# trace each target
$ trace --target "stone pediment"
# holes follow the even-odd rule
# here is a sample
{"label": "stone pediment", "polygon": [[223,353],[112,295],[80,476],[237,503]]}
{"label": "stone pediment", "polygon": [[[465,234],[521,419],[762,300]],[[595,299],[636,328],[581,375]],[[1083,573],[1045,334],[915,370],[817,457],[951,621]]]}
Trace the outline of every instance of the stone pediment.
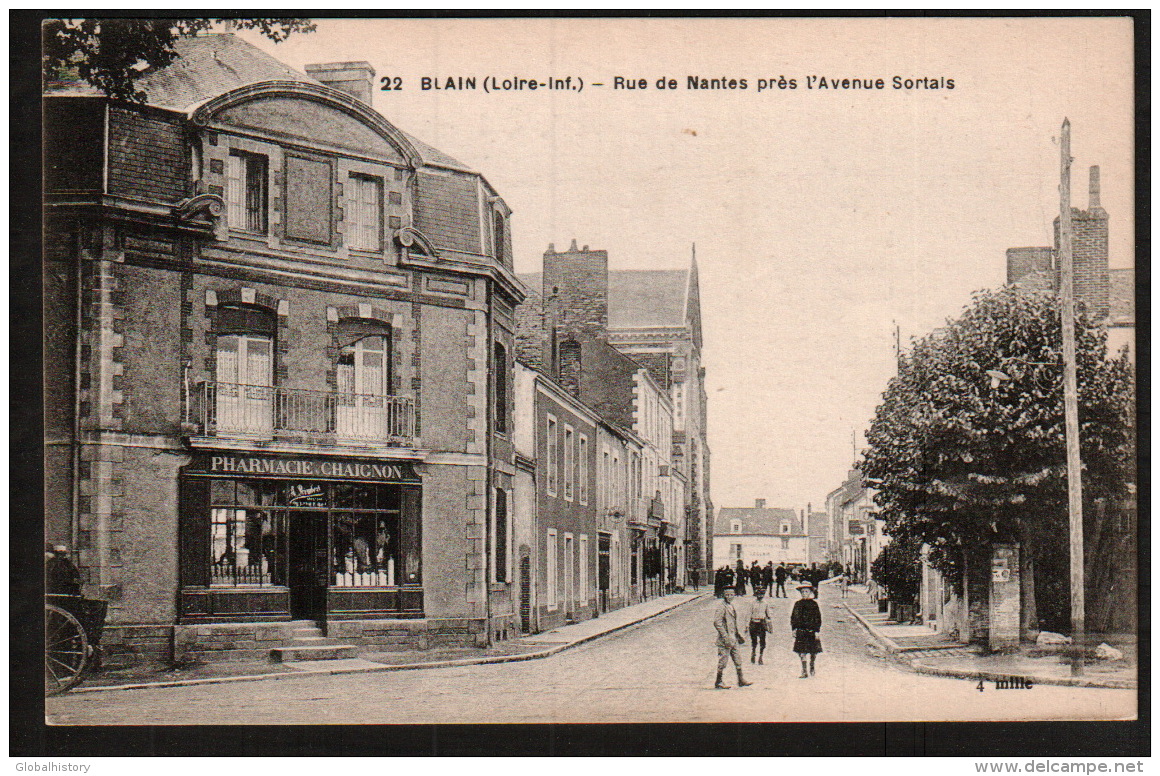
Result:
{"label": "stone pediment", "polygon": [[382,135],[354,117],[321,103],[290,97],[263,97],[223,109],[214,117],[218,123],[241,129],[251,129],[288,138],[309,145],[337,146],[356,153],[370,155],[402,163],[404,157]]}

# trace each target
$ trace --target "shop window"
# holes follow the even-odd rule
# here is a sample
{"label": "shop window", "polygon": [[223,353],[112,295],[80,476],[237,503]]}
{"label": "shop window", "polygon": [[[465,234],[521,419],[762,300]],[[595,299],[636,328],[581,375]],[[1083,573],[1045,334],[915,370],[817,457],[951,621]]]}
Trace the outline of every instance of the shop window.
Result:
{"label": "shop window", "polygon": [[400,420],[393,406],[387,399],[387,390],[389,383],[389,338],[382,336],[366,336],[340,349],[337,367],[337,436],[344,440],[385,440],[390,438]]}
{"label": "shop window", "polygon": [[286,565],[284,551],[285,517],[271,508],[276,500],[276,488],[269,483],[222,480],[215,480],[211,489],[210,552],[210,584],[217,586],[257,586],[285,584]]}
{"label": "shop window", "polygon": [[507,386],[508,366],[505,346],[497,342],[494,346],[494,355],[493,368],[495,392],[494,423],[496,433],[506,433],[508,424],[508,407]]}
{"label": "shop window", "polygon": [[266,334],[223,334],[216,337],[215,423],[218,434],[271,435],[273,426],[273,339]]}
{"label": "shop window", "polygon": [[241,152],[232,152],[228,158],[226,195],[227,207],[227,220],[232,229],[264,234],[267,229],[267,157]]}
{"label": "shop window", "polygon": [[285,236],[291,239],[326,245],[330,245],[332,238],[332,169],[329,161],[286,155],[285,222]]}
{"label": "shop window", "polygon": [[373,512],[336,512],[333,520],[332,553],[333,586],[340,587],[396,586],[399,582],[399,511],[396,497],[393,509],[377,509]]}
{"label": "shop window", "polygon": [[382,200],[383,184],[381,178],[359,175],[350,175],[348,193],[344,209],[344,218],[348,225],[347,237],[351,248],[378,252],[383,249],[382,219]]}
{"label": "shop window", "polygon": [[638,584],[640,577],[640,557],[641,551],[640,540],[634,537],[631,541],[630,564],[630,584]]}

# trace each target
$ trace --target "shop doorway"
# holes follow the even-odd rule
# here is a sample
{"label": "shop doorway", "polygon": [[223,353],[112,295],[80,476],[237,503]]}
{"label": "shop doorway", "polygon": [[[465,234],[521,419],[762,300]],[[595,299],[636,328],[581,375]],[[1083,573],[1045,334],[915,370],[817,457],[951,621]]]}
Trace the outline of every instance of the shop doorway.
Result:
{"label": "shop doorway", "polygon": [[289,583],[291,594],[291,614],[294,619],[322,620],[325,616],[327,591],[330,571],[328,563],[329,553],[327,512],[322,511],[304,511],[291,513],[289,536]]}

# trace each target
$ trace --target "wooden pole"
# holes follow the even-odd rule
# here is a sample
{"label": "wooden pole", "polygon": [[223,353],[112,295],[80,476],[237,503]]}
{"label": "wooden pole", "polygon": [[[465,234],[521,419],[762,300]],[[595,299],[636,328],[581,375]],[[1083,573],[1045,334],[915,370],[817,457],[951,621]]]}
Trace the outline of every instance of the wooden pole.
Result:
{"label": "wooden pole", "polygon": [[1083,674],[1083,657],[1085,644],[1084,571],[1081,464],[1079,438],[1075,335],[1074,324],[1074,279],[1070,193],[1070,123],[1065,117],[1061,135],[1060,238],[1060,287],[1066,452],[1067,470],[1070,561],[1070,592],[1073,647],[1071,666],[1073,676]]}

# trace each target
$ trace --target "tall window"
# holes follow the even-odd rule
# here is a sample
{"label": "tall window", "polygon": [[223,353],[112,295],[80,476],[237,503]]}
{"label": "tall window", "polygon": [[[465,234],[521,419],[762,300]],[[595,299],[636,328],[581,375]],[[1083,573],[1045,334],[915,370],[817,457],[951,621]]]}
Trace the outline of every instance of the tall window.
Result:
{"label": "tall window", "polygon": [[589,457],[588,444],[588,437],[584,435],[579,435],[578,442],[577,467],[577,478],[578,496],[580,504],[584,505],[588,505],[589,489],[589,472],[588,461]]}
{"label": "tall window", "polygon": [[610,479],[611,471],[611,458],[609,450],[606,447],[603,451],[601,467],[599,474],[600,478],[600,491],[602,495],[602,509],[606,511],[611,511],[615,505],[612,502]]}
{"label": "tall window", "polygon": [[218,433],[251,433],[264,434],[272,432],[273,420],[272,356],[274,351],[270,336],[250,334],[226,334],[216,337],[216,428]]}
{"label": "tall window", "polygon": [[494,348],[494,358],[493,367],[494,371],[495,401],[494,415],[495,421],[495,432],[500,433],[507,433],[508,400],[507,393],[507,375],[508,371],[506,354],[506,350],[503,344],[496,342]]}
{"label": "tall window", "polygon": [[344,210],[344,219],[349,223],[348,232],[349,247],[357,249],[380,252],[383,246],[382,220],[382,198],[383,184],[381,178],[359,175],[350,175],[349,192]]}
{"label": "tall window", "polygon": [[494,582],[509,582],[508,576],[509,560],[507,493],[503,488],[496,488],[495,495],[494,566]]}
{"label": "tall window", "polygon": [[388,339],[382,336],[366,336],[340,350],[337,367],[337,434],[342,439],[385,440],[390,438],[392,426],[391,408],[385,398],[388,381]]}
{"label": "tall window", "polygon": [[641,497],[641,459],[639,453],[631,452],[631,488],[630,499],[638,499]]}
{"label": "tall window", "polygon": [[614,505],[618,507],[625,508],[625,504],[623,499],[621,466],[618,453],[613,454],[611,479],[612,489],[612,500]]}
{"label": "tall window", "polygon": [[574,448],[575,436],[573,428],[565,424],[564,439],[564,499],[570,501],[574,499],[574,460],[575,452]]}
{"label": "tall window", "polygon": [[497,261],[503,264],[505,253],[505,221],[503,213],[497,209],[493,214],[493,221],[494,255]]}
{"label": "tall window", "polygon": [[557,609],[558,601],[558,546],[556,529],[547,529],[545,569],[546,575],[546,603],[549,610]]}
{"label": "tall window", "polygon": [[589,569],[588,566],[588,536],[582,533],[579,537],[579,551],[578,600],[581,606],[587,605],[589,599],[588,592]]}
{"label": "tall window", "polygon": [[557,422],[555,418],[549,415],[547,419],[547,438],[546,442],[547,460],[547,490],[549,495],[557,496]]}
{"label": "tall window", "polygon": [[611,536],[610,547],[611,561],[610,565],[611,571],[611,577],[610,586],[613,595],[619,595],[621,591],[621,577],[623,572],[620,541],[619,532],[613,532]]}
{"label": "tall window", "polygon": [[267,159],[263,156],[233,151],[228,158],[227,171],[227,217],[229,225],[235,229],[264,234],[267,228],[266,212],[267,208]]}

